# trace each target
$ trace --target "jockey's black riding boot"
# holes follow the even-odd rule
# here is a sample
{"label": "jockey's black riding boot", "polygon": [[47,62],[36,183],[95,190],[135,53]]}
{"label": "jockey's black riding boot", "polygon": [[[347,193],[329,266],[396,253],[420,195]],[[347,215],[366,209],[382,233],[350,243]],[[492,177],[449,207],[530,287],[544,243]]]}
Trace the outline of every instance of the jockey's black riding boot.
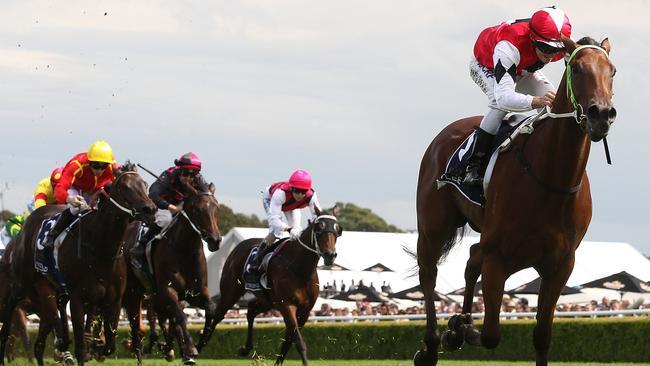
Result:
{"label": "jockey's black riding boot", "polygon": [[52,250],[55,239],[60,235],[62,231],[66,228],[73,222],[77,215],[71,214],[70,209],[66,209],[60,213],[61,215],[54,226],[47,234],[44,241],[42,242],[42,246],[50,250]]}
{"label": "jockey's black riding boot", "polygon": [[265,242],[267,241],[262,241],[254,258],[249,267],[249,270],[254,271],[259,271],[260,269],[261,263],[264,256],[264,253],[269,245]]}
{"label": "jockey's black riding boot", "polygon": [[491,147],[494,137],[495,136],[480,128],[476,129],[474,147],[468,162],[466,170],[466,174],[463,181],[463,184],[471,186],[477,186],[481,185],[483,181],[482,170],[485,158],[490,147]]}

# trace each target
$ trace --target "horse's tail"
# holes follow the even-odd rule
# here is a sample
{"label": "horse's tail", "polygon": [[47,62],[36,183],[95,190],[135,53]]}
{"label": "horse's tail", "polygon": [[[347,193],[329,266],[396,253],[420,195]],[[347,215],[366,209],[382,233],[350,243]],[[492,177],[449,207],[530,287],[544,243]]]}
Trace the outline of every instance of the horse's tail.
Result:
{"label": "horse's tail", "polygon": [[[442,264],[451,250],[455,245],[461,242],[466,233],[466,225],[464,225],[454,230],[453,230],[449,237],[444,240],[441,250],[441,256],[436,264]],[[408,269],[407,273],[408,273],[407,277],[413,277],[417,276],[419,271],[419,267],[417,261],[417,251],[409,247],[405,244],[403,244],[402,249],[408,256],[412,258],[414,264]]]}
{"label": "horse's tail", "polygon": [[438,261],[438,265],[444,262],[447,256],[451,250],[454,246],[461,242],[466,233],[467,225],[463,225],[453,230],[452,230],[449,236],[443,240],[443,243],[441,249],[441,255]]}

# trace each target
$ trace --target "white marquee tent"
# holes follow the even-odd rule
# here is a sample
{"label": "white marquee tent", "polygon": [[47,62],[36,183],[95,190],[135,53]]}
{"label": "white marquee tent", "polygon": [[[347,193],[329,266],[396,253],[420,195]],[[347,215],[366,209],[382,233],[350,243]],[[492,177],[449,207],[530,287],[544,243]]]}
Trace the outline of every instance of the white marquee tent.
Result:
{"label": "white marquee tent", "polygon": [[[417,240],[417,233],[386,233],[345,231],[336,244],[338,256],[335,262],[350,271],[338,271],[318,270],[321,284],[332,283],[335,279],[340,288],[341,280],[348,288],[352,279],[357,283],[362,279],[366,285],[372,283],[378,288],[385,280],[395,292],[414,286],[418,283],[415,260],[403,250],[407,248],[415,252]],[[567,285],[574,286],[624,270],[645,281],[650,280],[650,261],[628,243],[612,242],[596,242],[584,241],[577,250],[575,267]],[[261,238],[266,235],[268,229],[258,228],[238,228],[233,229],[225,236],[220,249],[212,254],[206,250],[208,265],[209,291],[212,296],[218,294],[222,268],[228,255],[240,241],[250,238]],[[479,241],[477,236],[467,236],[457,246],[452,249],[445,262],[440,266],[436,290],[443,294],[464,286],[464,271],[466,262],[469,256],[469,247]],[[529,268],[512,275],[507,282],[505,288],[511,289],[539,277],[534,269]],[[376,273],[361,270],[381,262],[395,272]]]}

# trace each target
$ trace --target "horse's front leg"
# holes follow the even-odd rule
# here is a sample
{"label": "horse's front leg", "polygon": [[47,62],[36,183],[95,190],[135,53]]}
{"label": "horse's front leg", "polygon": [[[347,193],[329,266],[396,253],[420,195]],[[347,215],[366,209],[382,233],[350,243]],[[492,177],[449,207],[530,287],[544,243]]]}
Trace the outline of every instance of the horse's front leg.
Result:
{"label": "horse's front leg", "polygon": [[554,312],[557,304],[558,299],[565,285],[573,270],[575,259],[574,252],[573,254],[560,264],[552,266],[552,270],[546,271],[540,273],[542,277],[538,301],[537,320],[533,335],[533,341],[536,352],[536,366],[546,366],[548,363],[548,352],[550,347]]}
{"label": "horse's front leg", "polygon": [[111,355],[115,352],[116,348],[116,337],[119,319],[121,308],[121,304],[118,298],[113,298],[104,308],[104,326],[105,344],[103,354],[103,356],[107,356]]}
{"label": "horse's front leg", "polygon": [[307,365],[306,348],[299,331],[296,314],[297,307],[292,304],[282,303],[277,309],[282,313],[285,324],[285,336],[279,353],[277,357],[275,365],[279,365],[282,364],[292,344],[296,339],[296,347],[301,357],[303,365]]}
{"label": "horse's front leg", "polygon": [[84,320],[85,312],[83,301],[78,295],[73,292],[70,301],[71,320],[72,320],[74,338],[75,354],[79,366],[82,366],[86,361],[87,345],[84,336],[85,324]]}
{"label": "horse's front leg", "polygon": [[177,292],[172,287],[167,287],[165,290],[161,292],[159,300],[165,310],[165,313],[170,315],[169,319],[170,323],[169,327],[169,331],[175,334],[185,363],[192,363],[194,358],[198,356],[198,352],[187,329],[186,322],[186,316],[179,303]]}
{"label": "horse's front leg", "polygon": [[196,302],[197,305],[205,310],[205,319],[204,326],[201,333],[197,349],[200,353],[200,350],[207,342],[211,335],[213,329],[211,326],[216,314],[216,304],[212,300],[208,293],[208,288],[202,288],[199,297]]}

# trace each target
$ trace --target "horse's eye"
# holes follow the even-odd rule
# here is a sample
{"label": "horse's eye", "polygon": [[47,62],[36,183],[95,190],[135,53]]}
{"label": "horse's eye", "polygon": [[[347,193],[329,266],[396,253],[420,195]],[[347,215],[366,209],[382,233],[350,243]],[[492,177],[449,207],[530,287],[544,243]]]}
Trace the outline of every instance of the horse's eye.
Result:
{"label": "horse's eye", "polygon": [[315,231],[318,232],[322,232],[325,228],[325,224],[321,222],[320,222],[315,225]]}
{"label": "horse's eye", "polygon": [[614,66],[612,73],[612,77],[614,77],[616,74],[617,70]]}

